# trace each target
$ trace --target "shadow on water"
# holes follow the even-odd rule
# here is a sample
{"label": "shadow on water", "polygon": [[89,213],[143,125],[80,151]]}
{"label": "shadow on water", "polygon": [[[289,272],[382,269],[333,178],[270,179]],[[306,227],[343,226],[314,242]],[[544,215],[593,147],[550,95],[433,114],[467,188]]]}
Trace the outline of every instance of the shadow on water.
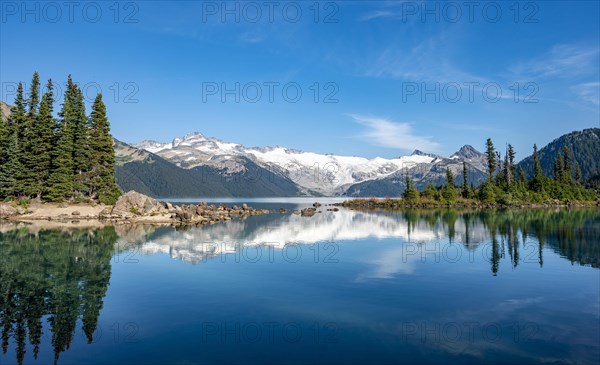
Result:
{"label": "shadow on water", "polygon": [[[58,362],[60,354],[68,350],[79,322],[88,342],[92,344],[111,275],[111,259],[114,253],[134,250],[144,255],[164,253],[176,259],[195,264],[220,255],[236,252],[247,246],[268,245],[280,249],[290,244],[308,244],[329,241],[361,240],[367,238],[399,238],[402,242],[423,245],[434,241],[460,244],[472,251],[483,245],[490,245],[489,264],[493,275],[499,275],[499,263],[505,259],[515,269],[521,261],[520,249],[533,242],[537,245],[537,259],[541,268],[544,264],[544,249],[550,249],[570,262],[600,268],[600,212],[596,209],[556,210],[488,210],[468,211],[446,210],[410,210],[398,212],[372,211],[356,211],[343,209],[338,212],[325,211],[309,218],[291,214],[273,214],[202,227],[182,227],[135,225],[82,229],[45,229],[38,224],[34,229],[26,225],[0,224],[0,324],[2,352],[6,354],[10,344],[14,345],[17,364],[23,363],[27,347],[32,348],[33,357],[37,359],[42,339],[50,342],[54,352],[54,363]],[[51,334],[43,335],[44,328],[49,328]]]}

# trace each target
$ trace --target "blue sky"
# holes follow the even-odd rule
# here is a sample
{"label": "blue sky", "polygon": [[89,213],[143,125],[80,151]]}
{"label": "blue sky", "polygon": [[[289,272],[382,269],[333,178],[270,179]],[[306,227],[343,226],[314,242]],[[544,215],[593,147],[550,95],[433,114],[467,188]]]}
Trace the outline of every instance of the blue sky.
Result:
{"label": "blue sky", "polygon": [[449,155],[466,143],[482,150],[486,138],[491,137],[500,148],[511,142],[516,147],[519,159],[530,154],[533,143],[543,145],[566,132],[600,126],[600,39],[599,1],[490,2],[402,2],[398,1],[296,2],[196,2],[192,1],[74,2],[71,9],[63,2],[22,2],[2,1],[0,11],[0,63],[1,99],[10,103],[14,100],[14,86],[20,79],[28,85],[34,70],[39,71],[42,78],[64,83],[69,72],[80,83],[91,101],[98,89],[103,91],[114,136],[130,143],[152,138],[164,142],[193,131],[249,146],[278,145],[317,152],[351,155],[393,157],[418,149]]}

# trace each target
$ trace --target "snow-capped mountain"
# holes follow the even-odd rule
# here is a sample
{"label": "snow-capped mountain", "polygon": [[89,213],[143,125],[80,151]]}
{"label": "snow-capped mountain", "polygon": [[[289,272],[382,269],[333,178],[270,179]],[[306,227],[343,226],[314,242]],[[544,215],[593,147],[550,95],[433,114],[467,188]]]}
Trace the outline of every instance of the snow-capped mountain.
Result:
{"label": "snow-capped mountain", "polygon": [[145,141],[134,146],[156,154],[184,168],[192,168],[203,165],[207,165],[218,168],[225,168],[228,172],[240,169],[243,163],[238,157],[244,157],[273,172],[282,174],[307,191],[311,191],[326,195],[338,195],[344,192],[347,187],[358,182],[382,178],[401,169],[411,168],[421,164],[429,164],[436,158],[426,155],[416,154],[393,159],[375,158],[370,160],[362,157],[329,155],[307,152],[279,147],[248,148],[239,144],[223,142],[219,140],[205,137],[199,133],[193,133],[164,144],[153,141]]}
{"label": "snow-capped mountain", "polygon": [[[483,155],[470,146],[465,146],[449,158],[426,153],[418,150],[407,156],[389,159],[377,157],[372,159],[361,157],[313,153],[280,147],[247,147],[240,144],[224,142],[214,138],[208,138],[196,132],[180,138],[176,138],[170,143],[163,143],[155,141],[144,141],[132,146],[155,154],[185,169],[195,169],[206,166],[221,171],[225,174],[232,174],[247,170],[248,160],[273,174],[290,180],[297,185],[300,191],[305,194],[320,194],[330,196],[345,195],[354,185],[372,181],[392,180],[394,185],[397,177],[409,174],[418,184],[421,180],[436,181],[442,178],[447,167],[457,173],[462,169],[462,161],[467,162],[471,168],[480,173],[484,172]],[[359,195],[377,195],[366,189],[360,189]],[[400,183],[399,188],[404,189]]]}

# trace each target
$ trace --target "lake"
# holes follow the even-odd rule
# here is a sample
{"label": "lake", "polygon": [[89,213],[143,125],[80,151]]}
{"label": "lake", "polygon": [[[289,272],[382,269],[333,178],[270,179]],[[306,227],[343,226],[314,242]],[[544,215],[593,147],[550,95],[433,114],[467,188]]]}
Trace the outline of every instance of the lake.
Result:
{"label": "lake", "polygon": [[[31,224],[0,223],[0,298],[1,364],[199,364],[203,363],[286,364],[327,363],[331,364],[398,363],[464,364],[509,363],[599,364],[600,360],[600,213],[598,209],[477,210],[408,210],[397,212],[339,210],[334,212],[324,205],[314,217],[275,213],[200,227],[180,227],[139,225],[51,227],[41,221]],[[280,208],[280,201],[252,201],[251,206]],[[290,210],[308,205],[308,200],[288,203]]]}

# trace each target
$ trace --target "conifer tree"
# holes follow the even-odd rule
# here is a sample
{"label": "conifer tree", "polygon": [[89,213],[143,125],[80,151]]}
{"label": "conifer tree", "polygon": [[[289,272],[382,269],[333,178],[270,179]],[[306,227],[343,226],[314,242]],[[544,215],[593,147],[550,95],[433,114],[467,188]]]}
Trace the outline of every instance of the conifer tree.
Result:
{"label": "conifer tree", "polygon": [[566,183],[571,183],[572,181],[572,174],[570,158],[570,153],[569,148],[566,144],[563,148],[563,182]]}
{"label": "conifer tree", "polygon": [[501,153],[498,151],[496,151],[496,169],[499,173],[500,172],[503,170],[503,159],[502,161]]}
{"label": "conifer tree", "polygon": [[51,167],[54,137],[53,131],[54,125],[53,108],[54,98],[52,81],[48,80],[46,91],[42,97],[39,110],[31,136],[30,148],[33,156],[32,161],[32,169],[36,179],[34,195],[41,197],[47,185]]}
{"label": "conifer tree", "polygon": [[9,143],[9,158],[11,162],[7,169],[7,173],[10,181],[15,180],[10,185],[10,191],[12,196],[22,195],[24,191],[24,187],[22,183],[21,177],[25,175],[24,169],[22,165],[20,157],[24,155],[24,147],[22,141],[24,141],[27,128],[27,117],[25,107],[25,101],[23,95],[23,87],[20,81],[17,88],[17,93],[13,108],[12,106],[9,122],[9,132],[11,140]]}
{"label": "conifer tree", "polygon": [[470,192],[468,182],[468,175],[467,166],[465,161],[463,161],[463,168],[462,172],[463,176],[463,180],[461,189],[461,193],[462,197],[466,199],[469,198]]}
{"label": "conifer tree", "polygon": [[4,119],[2,112],[0,112],[0,166],[3,166],[0,169],[0,199],[3,199],[7,197],[4,185],[4,183],[8,177],[7,165],[8,161],[9,154],[8,153],[9,143],[11,140],[11,136],[7,122]]}
{"label": "conifer tree", "polygon": [[90,169],[86,180],[90,196],[108,204],[112,204],[118,197],[120,193],[116,183],[114,167],[115,160],[114,155],[113,139],[110,134],[110,126],[106,114],[106,108],[102,98],[102,94],[98,94],[95,99],[90,117],[89,146],[91,153],[89,159]]}
{"label": "conifer tree", "polygon": [[446,184],[442,190],[442,197],[449,203],[453,203],[456,199],[458,194],[454,183],[454,175],[451,170],[448,168],[446,170]]}
{"label": "conifer tree", "polygon": [[454,180],[454,175],[450,169],[448,167],[446,170],[446,181],[447,181],[446,185],[449,186],[455,187]]}
{"label": "conifer tree", "polygon": [[85,112],[85,107],[83,94],[77,85],[72,84],[74,96],[72,107],[72,117],[73,149],[73,166],[75,178],[74,184],[74,189],[81,194],[86,193],[85,178],[85,174],[89,169],[89,160],[88,127],[88,119]]}
{"label": "conifer tree", "polygon": [[502,176],[504,179],[503,183],[506,187],[507,188],[511,188],[510,187],[512,183],[512,178],[510,166],[509,162],[508,153],[506,153],[504,158],[504,162],[503,167]]}
{"label": "conifer tree", "polygon": [[537,145],[535,143],[534,145],[533,159],[534,163],[534,174],[533,178],[531,182],[533,190],[538,192],[543,190],[543,175],[541,166],[538,155]]}
{"label": "conifer tree", "polygon": [[415,186],[414,182],[410,178],[408,174],[409,173],[406,173],[405,178],[405,183],[406,187],[403,196],[404,199],[411,200],[417,199],[419,197],[419,193]]}
{"label": "conifer tree", "polygon": [[508,163],[507,174],[508,175],[507,179],[509,187],[516,178],[516,170],[515,161],[516,153],[512,145],[508,143],[507,152],[507,165]]}
{"label": "conifer tree", "polygon": [[39,75],[37,71],[33,74],[29,98],[28,103],[28,114],[32,119],[37,113],[38,106],[39,102],[39,92],[40,86]]}
{"label": "conifer tree", "polygon": [[74,187],[73,138],[73,105],[75,98],[75,86],[72,82],[70,75],[69,76],[67,86],[65,93],[62,109],[59,113],[61,119],[59,124],[57,140],[53,155],[52,168],[48,181],[46,198],[53,201],[59,201],[74,197]]}
{"label": "conifer tree", "polygon": [[426,198],[433,199],[437,199],[438,197],[438,192],[435,186],[431,183],[429,183],[421,195],[425,197]]}
{"label": "conifer tree", "polygon": [[20,150],[19,156],[21,163],[21,171],[18,178],[23,188],[24,195],[29,196],[40,196],[42,187],[36,173],[41,170],[37,165],[39,157],[34,151],[37,147],[39,131],[38,130],[37,115],[39,103],[39,88],[40,90],[39,74],[35,72],[32,79],[28,103],[28,107],[25,126],[21,139],[19,140]]}
{"label": "conifer tree", "polygon": [[2,173],[0,173],[0,195],[4,197],[16,197],[20,194],[21,189],[17,175],[21,167],[19,159],[19,147],[17,130],[8,128],[8,133],[9,132],[7,141],[6,152],[7,155],[4,163],[2,166]]}
{"label": "conifer tree", "polygon": [[496,156],[495,151],[492,140],[488,137],[486,144],[486,156],[488,164],[489,180],[491,180],[495,172],[496,168]]}
{"label": "conifer tree", "polygon": [[560,150],[555,161],[554,168],[554,175],[555,181],[560,182],[564,180],[564,172],[563,170],[564,166],[564,162]]}

